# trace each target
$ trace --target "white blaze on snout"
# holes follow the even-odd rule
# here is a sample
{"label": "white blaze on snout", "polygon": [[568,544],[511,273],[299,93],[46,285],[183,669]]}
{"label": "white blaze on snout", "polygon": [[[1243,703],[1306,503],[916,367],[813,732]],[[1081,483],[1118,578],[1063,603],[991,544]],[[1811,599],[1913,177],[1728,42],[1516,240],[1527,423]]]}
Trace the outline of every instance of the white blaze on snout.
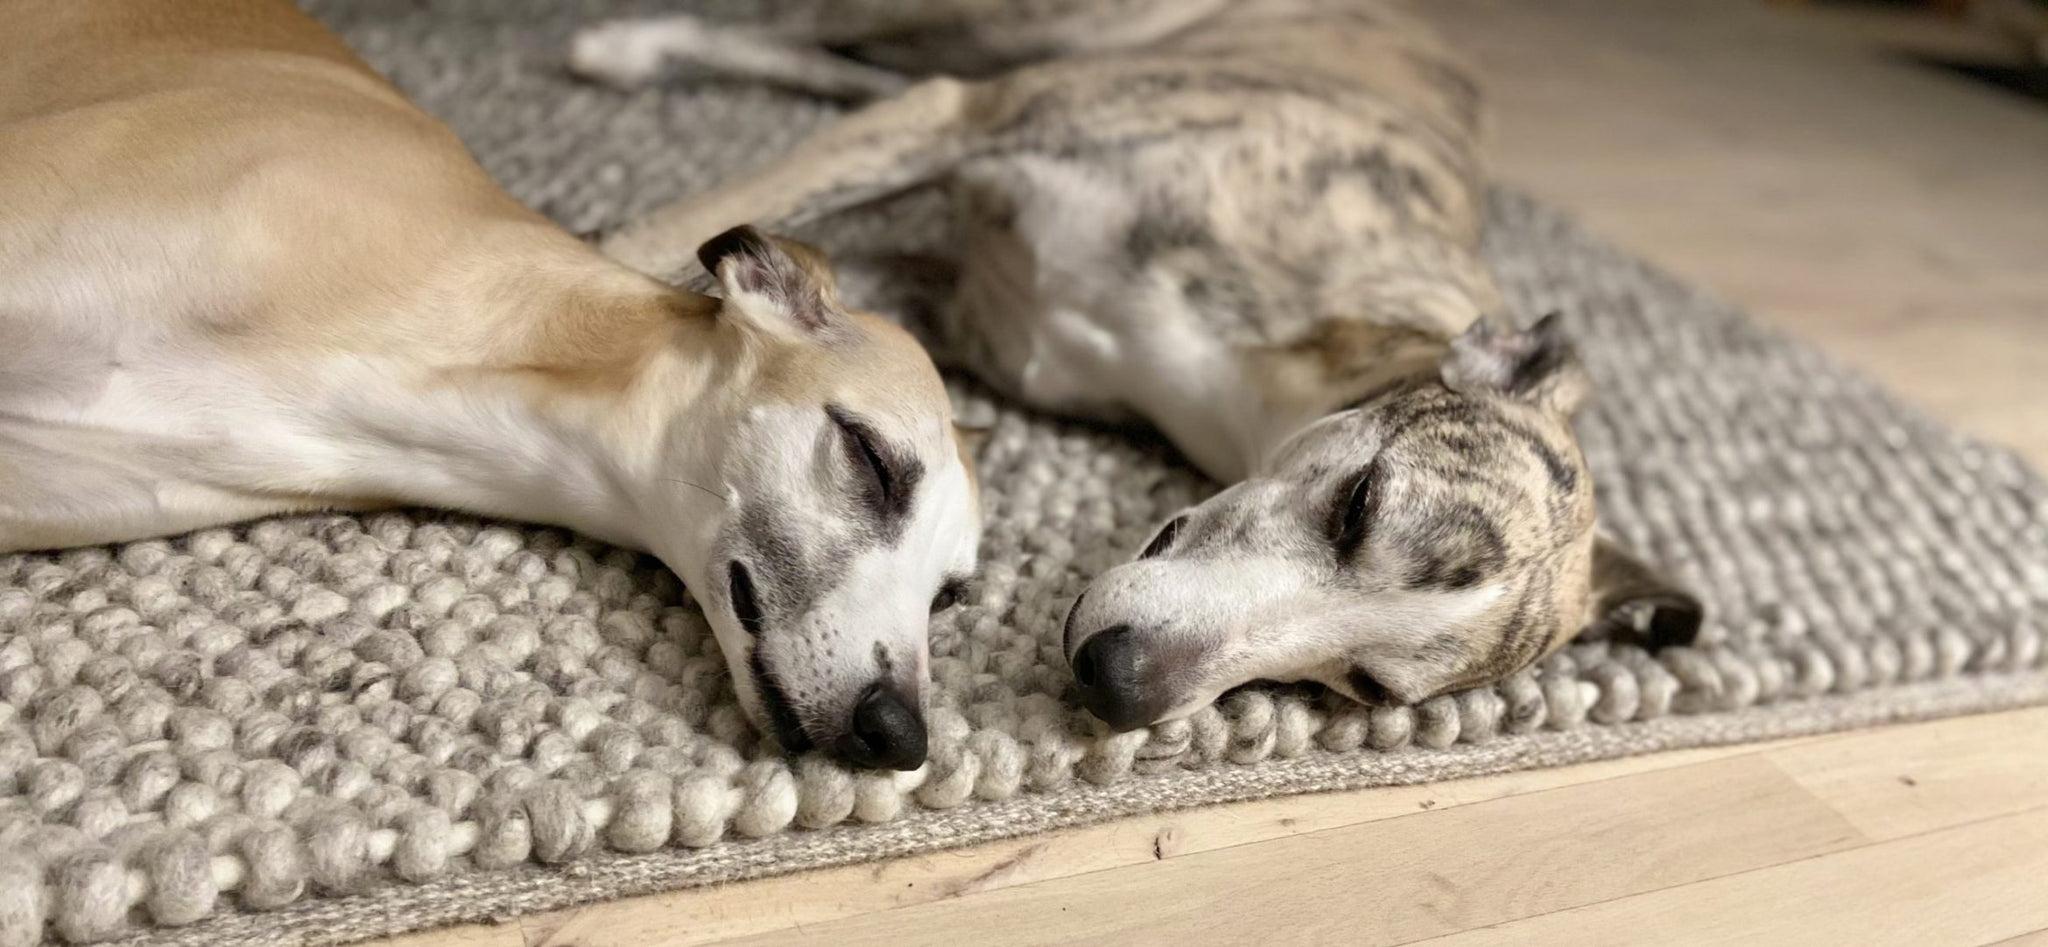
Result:
{"label": "white blaze on snout", "polygon": [[[882,683],[920,704],[928,682],[930,605],[945,579],[973,573],[980,523],[965,472],[946,426],[935,419],[916,441],[887,427],[880,429],[895,444],[912,450],[922,469],[899,529],[882,529],[844,488],[847,460],[829,428],[825,448],[796,452],[793,443],[740,459],[732,466],[780,485],[773,502],[777,541],[794,567],[778,575],[776,563],[764,556],[750,562],[766,600],[803,603],[789,612],[769,611],[759,641],[752,642],[798,720],[817,739],[839,732],[868,688]],[[794,440],[788,418],[775,418],[764,441]],[[734,554],[746,559],[748,538],[743,530]]]}
{"label": "white blaze on snout", "polygon": [[1075,618],[1075,648],[1089,637],[1111,628],[1128,627],[1141,645],[1147,686],[1166,689],[1171,705],[1158,719],[1175,719],[1207,705],[1229,688],[1257,680],[1323,680],[1361,662],[1371,664],[1384,683],[1397,688],[1422,687],[1448,670],[1413,665],[1432,640],[1475,623],[1502,598],[1503,588],[1490,586],[1452,592],[1390,590],[1370,595],[1330,586],[1310,564],[1286,556],[1223,555],[1187,560],[1143,560],[1119,566],[1098,578],[1081,600]]}
{"label": "white blaze on snout", "polygon": [[1232,667],[1249,666],[1262,641],[1260,631],[1308,590],[1307,576],[1299,565],[1277,557],[1142,560],[1117,567],[1097,578],[1081,599],[1074,620],[1076,650],[1089,637],[1114,628],[1127,628],[1141,647],[1148,685],[1174,690],[1176,704],[1186,695],[1206,694],[1210,697],[1236,682],[1222,683]]}
{"label": "white blaze on snout", "polygon": [[800,722],[815,735],[842,730],[861,696],[876,683],[899,689],[904,696],[921,702],[928,673],[928,605],[932,583],[915,575],[919,570],[902,568],[901,555],[879,550],[859,555],[838,584],[816,600],[816,605],[784,628],[770,630],[765,643],[771,667]]}

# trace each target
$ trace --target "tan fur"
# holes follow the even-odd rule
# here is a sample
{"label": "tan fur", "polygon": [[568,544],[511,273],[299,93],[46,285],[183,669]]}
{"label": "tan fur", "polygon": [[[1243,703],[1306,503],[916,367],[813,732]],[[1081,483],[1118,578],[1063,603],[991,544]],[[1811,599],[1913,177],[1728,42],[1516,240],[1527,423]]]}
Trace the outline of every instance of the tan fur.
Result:
{"label": "tan fur", "polygon": [[[422,395],[448,389],[509,391],[537,406],[590,420],[623,445],[653,437],[662,413],[643,404],[707,382],[730,347],[711,326],[718,301],[667,287],[605,258],[501,191],[445,127],[413,106],[320,25],[282,0],[0,0],[0,207],[0,273],[14,284],[0,295],[0,323],[12,337],[38,331],[37,287],[92,281],[104,287],[124,319],[152,320],[151,331],[286,385],[308,360],[343,353],[397,361]],[[117,540],[286,509],[420,499],[330,495],[323,484],[197,483],[161,495],[151,516],[114,516],[103,528],[59,529],[0,526],[0,548]],[[922,352],[895,327],[865,320],[872,341],[854,366],[801,362],[779,377],[781,397],[806,398],[828,380],[869,388],[865,400],[943,413],[945,395]],[[0,484],[27,477],[0,458]],[[805,252],[806,267],[830,276],[822,257]]]}
{"label": "tan fur", "polygon": [[[226,273],[218,298],[153,299],[152,312],[179,313],[183,327],[229,341],[240,351],[309,346],[420,348],[422,361],[474,361],[481,342],[491,363],[587,363],[595,353],[557,346],[564,340],[596,338],[580,324],[593,314],[559,302],[573,292],[611,310],[613,298],[642,297],[617,315],[659,321],[661,288],[613,268],[498,189],[446,129],[412,107],[317,24],[285,3],[257,0],[162,4],[141,0],[15,1],[0,5],[11,35],[0,70],[0,119],[6,120],[6,188],[12,217],[47,221],[89,221],[98,214],[141,235],[155,228],[191,227],[207,242],[208,259]],[[432,317],[428,302],[442,303],[446,315],[425,323],[390,318],[398,312]],[[223,313],[199,313],[200,303],[236,303]],[[558,298],[531,299],[536,288]],[[155,261],[122,260],[139,269]]]}
{"label": "tan fur", "polygon": [[981,501],[981,485],[979,480],[978,459],[981,451],[991,437],[991,432],[985,429],[961,426],[956,423],[954,431],[959,457],[968,474],[970,490],[978,509]]}
{"label": "tan fur", "polygon": [[700,250],[727,262],[718,300],[678,290],[608,259],[501,191],[449,130],[413,106],[288,0],[0,0],[0,340],[0,548],[0,552],[137,539],[292,510],[422,504],[558,525],[657,555],[683,578],[712,623],[743,709],[794,752],[816,747],[854,765],[915,769],[926,755],[927,608],[971,572],[980,532],[937,370],[909,334],[879,319],[844,312],[823,257],[737,226]]}

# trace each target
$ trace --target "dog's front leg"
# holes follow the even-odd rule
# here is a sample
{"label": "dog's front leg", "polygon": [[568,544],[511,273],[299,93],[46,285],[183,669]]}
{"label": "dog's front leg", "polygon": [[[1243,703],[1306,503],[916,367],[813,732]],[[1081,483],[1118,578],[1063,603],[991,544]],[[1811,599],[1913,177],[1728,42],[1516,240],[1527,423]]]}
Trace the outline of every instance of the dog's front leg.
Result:
{"label": "dog's front leg", "polygon": [[568,65],[577,74],[624,88],[634,88],[651,83],[675,66],[718,78],[769,83],[828,98],[860,101],[883,98],[902,92],[910,83],[903,75],[838,56],[818,46],[776,36],[756,28],[708,23],[691,16],[678,16],[610,21],[578,32],[572,44]]}
{"label": "dog's front leg", "polygon": [[968,126],[977,85],[947,78],[922,81],[904,93],[858,110],[798,144],[788,153],[741,179],[662,207],[605,239],[601,248],[612,257],[657,278],[674,278],[691,270],[696,247],[715,234],[738,224],[753,223],[784,230],[921,185],[941,176],[978,145]]}

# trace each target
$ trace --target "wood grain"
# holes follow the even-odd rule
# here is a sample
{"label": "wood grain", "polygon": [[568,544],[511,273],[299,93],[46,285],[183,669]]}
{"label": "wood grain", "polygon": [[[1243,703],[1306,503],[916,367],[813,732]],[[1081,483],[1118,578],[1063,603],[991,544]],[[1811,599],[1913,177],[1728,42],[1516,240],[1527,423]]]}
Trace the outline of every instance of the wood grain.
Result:
{"label": "wood grain", "polygon": [[[902,944],[905,931],[984,931],[1003,944],[1254,944],[1283,930],[1290,944],[1370,945],[1399,943],[1855,847],[1868,841],[1854,827],[1759,756],[1747,756],[1550,791],[1296,836],[1284,844],[1262,843],[1171,859],[1145,869],[1090,873],[735,941],[735,945],[779,943],[858,947]],[[1163,892],[1210,892],[1200,900],[1161,899]],[[590,947],[624,944],[601,937],[587,942]]]}
{"label": "wood grain", "polygon": [[1435,947],[1473,947],[1567,942],[1588,947],[1645,943],[1758,945],[1867,944],[1982,944],[2048,927],[2048,807],[1878,843],[1837,855],[1794,862],[1426,941]]}
{"label": "wood grain", "polygon": [[[1765,754],[1805,789],[1838,811],[1864,834],[1875,839],[1895,839],[1982,818],[2019,813],[2048,803],[2048,707],[2010,713],[1942,721],[1889,733],[1876,752],[1866,741],[1848,740]],[[2048,881],[2044,881],[2042,897],[2048,900]]]}

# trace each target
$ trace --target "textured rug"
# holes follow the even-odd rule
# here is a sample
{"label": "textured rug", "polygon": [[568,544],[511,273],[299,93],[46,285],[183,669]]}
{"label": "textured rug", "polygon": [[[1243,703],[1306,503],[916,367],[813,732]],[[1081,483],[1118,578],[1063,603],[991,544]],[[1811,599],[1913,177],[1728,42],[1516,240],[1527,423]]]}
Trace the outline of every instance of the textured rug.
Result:
{"label": "textured rug", "polygon": [[[739,715],[709,630],[678,584],[653,561],[556,531],[431,513],[285,518],[121,547],[0,558],[0,947],[124,938],[169,945],[329,944],[612,897],[931,850],[1146,811],[1295,792],[1431,780],[1992,709],[2048,700],[2048,488],[2018,462],[1897,405],[1871,384],[1587,236],[1560,215],[1505,193],[1496,197],[1488,253],[1514,306],[1567,312],[1603,396],[1582,421],[1606,519],[1619,534],[1703,591],[1715,617],[1701,646],[1651,655],[1626,647],[1579,645],[1500,685],[1407,708],[1364,710],[1300,688],[1246,688],[1187,721],[1114,737],[1065,704],[1058,617],[1089,577],[1131,551],[1166,514],[1212,490],[1153,441],[1014,412],[959,384],[961,410],[996,429],[982,460],[989,522],[980,592],[934,627],[933,760],[918,774],[856,774],[767,752]],[[315,6],[382,70],[457,129],[513,192],[577,230],[608,226],[777,151],[831,114],[821,104],[748,87],[683,88],[624,95],[570,83],[558,65],[567,31],[620,4],[364,0]],[[814,235],[829,248],[942,241],[932,201],[917,197]]]}

